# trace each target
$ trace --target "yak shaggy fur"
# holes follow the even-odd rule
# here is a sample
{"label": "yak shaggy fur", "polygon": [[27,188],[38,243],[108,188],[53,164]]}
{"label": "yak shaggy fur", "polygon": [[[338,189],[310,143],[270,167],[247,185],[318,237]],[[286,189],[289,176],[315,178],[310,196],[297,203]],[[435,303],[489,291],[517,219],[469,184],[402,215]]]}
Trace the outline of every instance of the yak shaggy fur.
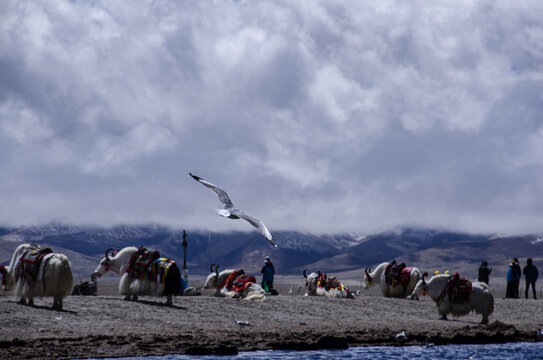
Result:
{"label": "yak shaggy fur", "polygon": [[425,294],[431,297],[436,303],[437,312],[445,321],[447,315],[451,314],[456,317],[462,316],[466,315],[472,311],[482,315],[482,324],[488,324],[488,316],[494,312],[494,299],[486,283],[478,282],[472,282],[472,287],[471,294],[467,302],[457,303],[450,300],[448,296],[442,296],[442,293],[447,286],[450,278],[449,274],[440,274],[434,276],[427,281],[423,279],[418,282],[416,287],[412,294],[418,296]]}
{"label": "yak shaggy fur", "polygon": [[13,255],[10,264],[6,269],[6,283],[3,290],[9,291],[15,288],[15,295],[22,298],[19,303],[33,305],[35,297],[53,297],[53,308],[62,309],[63,305],[63,299],[67,296],[71,294],[73,285],[73,276],[70,262],[64,254],[54,253],[43,259],[36,279],[30,284],[24,280],[23,276],[14,277],[20,270],[22,263],[19,261],[23,253],[32,246],[29,244],[23,244],[18,246]]}

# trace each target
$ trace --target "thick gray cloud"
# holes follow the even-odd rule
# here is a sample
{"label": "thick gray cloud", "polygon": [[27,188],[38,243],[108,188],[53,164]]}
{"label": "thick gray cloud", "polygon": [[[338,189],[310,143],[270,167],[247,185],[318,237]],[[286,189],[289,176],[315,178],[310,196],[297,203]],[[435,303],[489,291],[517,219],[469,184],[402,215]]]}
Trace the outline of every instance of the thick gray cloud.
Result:
{"label": "thick gray cloud", "polygon": [[247,230],[247,224],[220,219],[211,210],[219,205],[211,193],[188,177],[190,171],[227,189],[236,205],[263,220],[272,231],[291,229],[318,232],[352,231],[366,233],[398,225],[414,224],[470,231],[521,233],[543,231],[543,24],[543,8],[538,1],[511,2],[479,1],[440,2],[262,1],[220,1],[213,2],[141,1],[5,1],[0,6],[0,222],[8,226],[56,221],[82,224],[159,223],[188,228]]}

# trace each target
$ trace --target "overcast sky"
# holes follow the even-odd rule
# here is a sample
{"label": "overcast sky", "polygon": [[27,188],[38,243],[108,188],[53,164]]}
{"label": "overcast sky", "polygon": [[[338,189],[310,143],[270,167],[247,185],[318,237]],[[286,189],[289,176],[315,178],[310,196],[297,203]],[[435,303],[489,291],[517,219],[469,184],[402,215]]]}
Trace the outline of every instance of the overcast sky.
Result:
{"label": "overcast sky", "polygon": [[345,232],[370,233],[405,224],[472,232],[526,233],[543,231],[543,6],[541,1],[259,1],[11,1],[0,1],[0,224],[27,225],[54,222],[103,225],[151,223],[215,231],[252,229],[246,222],[220,218],[213,210],[220,207],[216,196],[188,176],[189,171],[226,189],[235,205],[263,221],[271,231],[296,230],[324,233]]}

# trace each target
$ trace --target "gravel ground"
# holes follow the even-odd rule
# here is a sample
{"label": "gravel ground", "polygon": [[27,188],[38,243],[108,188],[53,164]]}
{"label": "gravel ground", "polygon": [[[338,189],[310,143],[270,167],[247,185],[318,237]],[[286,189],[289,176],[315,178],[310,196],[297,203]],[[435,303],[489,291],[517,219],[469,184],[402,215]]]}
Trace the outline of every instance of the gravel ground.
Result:
{"label": "gravel ground", "polygon": [[[510,299],[495,298],[495,312],[490,317],[490,325],[484,326],[479,324],[481,317],[475,314],[447,321],[439,320],[433,301],[425,297],[419,301],[412,300],[383,298],[375,291],[363,292],[354,299],[337,299],[318,297],[305,297],[299,291],[299,281],[277,286],[282,295],[270,296],[260,302],[211,297],[209,291],[194,297],[176,297],[172,307],[164,306],[165,298],[141,297],[139,302],[124,301],[120,295],[115,294],[115,283],[99,283],[99,296],[70,296],[65,299],[63,310],[51,310],[52,298],[37,299],[34,307],[20,305],[13,295],[0,296],[0,318],[1,324],[0,359],[118,357],[169,354],[234,354],[240,351],[271,349],[285,349],[302,350],[372,345],[401,345],[394,339],[397,332],[406,331],[407,345],[422,344],[428,340],[435,344],[470,343],[493,343],[527,341],[536,341],[536,331],[543,327],[542,301],[538,300]],[[238,325],[235,320],[247,321],[249,325]]]}

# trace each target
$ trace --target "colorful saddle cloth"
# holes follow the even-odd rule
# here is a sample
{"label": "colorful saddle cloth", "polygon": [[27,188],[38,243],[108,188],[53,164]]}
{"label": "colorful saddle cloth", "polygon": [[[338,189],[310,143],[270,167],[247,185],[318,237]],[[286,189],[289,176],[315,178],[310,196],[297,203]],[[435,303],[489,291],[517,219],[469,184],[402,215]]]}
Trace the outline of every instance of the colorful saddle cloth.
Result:
{"label": "colorful saddle cloth", "polygon": [[171,270],[176,266],[176,261],[165,258],[158,258],[151,263],[146,274],[148,280],[154,281],[160,283],[165,283],[168,275]]}
{"label": "colorful saddle cloth", "polygon": [[19,260],[20,266],[16,274],[16,279],[21,278],[31,286],[38,277],[40,269],[44,260],[50,256],[47,256],[54,252],[49,248],[42,248],[34,243],[33,245],[22,254]]}
{"label": "colorful saddle cloth", "polygon": [[398,285],[407,285],[409,282],[411,272],[414,267],[407,267],[405,263],[398,264],[394,261],[387,265],[385,272],[385,279],[388,284],[394,287]]}
{"label": "colorful saddle cloth", "polygon": [[350,294],[350,292],[341,282],[337,280],[335,276],[329,276],[325,273],[321,273],[317,281],[317,286],[326,289],[327,291],[333,289],[331,290],[336,289],[340,291],[345,291]]}
{"label": "colorful saddle cloth", "polygon": [[454,303],[461,304],[469,301],[472,290],[472,282],[465,278],[461,278],[458,272],[451,276],[445,288],[438,299],[438,302],[442,301],[447,295],[450,301]]}
{"label": "colorful saddle cloth", "polygon": [[149,250],[142,246],[136,251],[132,257],[129,262],[129,266],[126,271],[133,277],[142,278],[148,272],[148,268],[152,262],[160,258],[160,253],[156,250]]}
{"label": "colorful saddle cloth", "polygon": [[178,267],[175,261],[165,258],[161,258],[159,252],[155,250],[149,250],[141,246],[136,253],[131,258],[127,272],[130,276],[155,282],[164,284],[165,286],[163,295],[178,295],[181,290],[181,275]]}
{"label": "colorful saddle cloth", "polygon": [[254,276],[249,276],[245,274],[243,269],[235,271],[228,277],[226,281],[225,286],[228,291],[240,292],[245,290],[251,283],[256,283],[256,280]]}
{"label": "colorful saddle cloth", "polygon": [[242,274],[242,275],[235,279],[235,280],[232,285],[231,290],[232,291],[239,292],[243,291],[252,283],[256,283],[256,280],[254,276],[249,276],[245,274]]}

